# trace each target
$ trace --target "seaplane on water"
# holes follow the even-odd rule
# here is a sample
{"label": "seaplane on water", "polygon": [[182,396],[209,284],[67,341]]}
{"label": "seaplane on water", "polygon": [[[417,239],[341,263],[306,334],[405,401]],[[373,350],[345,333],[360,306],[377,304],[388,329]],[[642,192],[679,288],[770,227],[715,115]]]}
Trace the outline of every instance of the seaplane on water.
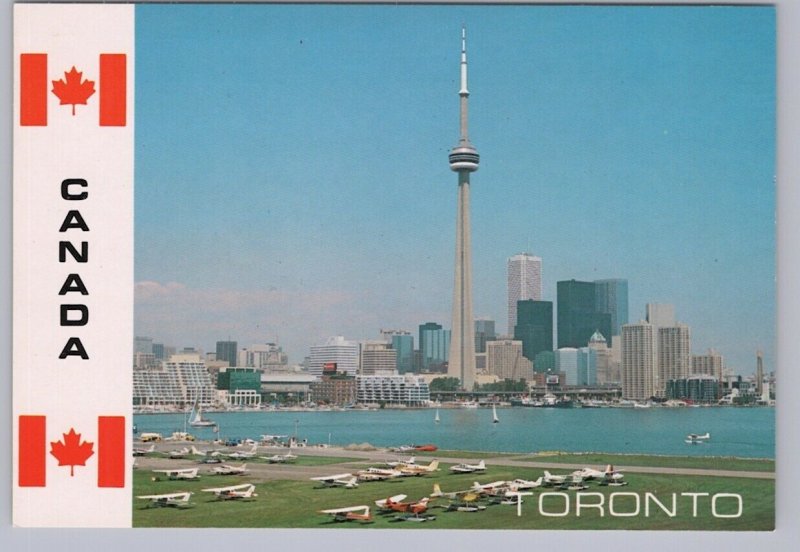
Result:
{"label": "seaplane on water", "polygon": [[427,466],[414,464],[415,465],[406,465],[399,468],[402,476],[419,476],[428,474],[438,470],[439,462],[438,460],[433,460]]}
{"label": "seaplane on water", "polygon": [[246,463],[244,463],[239,466],[235,466],[227,464],[225,464],[212,468],[209,473],[213,475],[242,475],[247,473]]}
{"label": "seaplane on water", "polygon": [[198,470],[197,468],[187,468],[185,469],[174,469],[152,470],[155,473],[162,473],[166,475],[169,480],[188,480],[199,479]]}
{"label": "seaplane on water", "polygon": [[217,425],[214,421],[203,418],[200,404],[198,397],[195,402],[191,411],[189,415],[189,425],[196,427],[209,427]]}
{"label": "seaplane on water", "polygon": [[484,460],[482,460],[477,464],[472,464],[464,463],[455,465],[450,467],[450,471],[457,473],[471,473],[481,471],[485,471],[486,469]]}
{"label": "seaplane on water", "polygon": [[155,452],[155,446],[156,445],[152,444],[149,448],[143,449],[145,448],[134,448],[132,452],[132,453],[134,457],[139,457],[146,456],[147,454]]}
{"label": "seaplane on water", "polygon": [[323,510],[318,513],[320,513],[332,516],[332,522],[344,522],[355,521],[361,523],[372,523],[373,521],[370,512],[370,507],[367,505],[361,505],[357,506]]}
{"label": "seaplane on water", "polygon": [[221,453],[225,456],[229,458],[239,459],[252,458],[256,456],[257,452],[258,445],[254,443],[249,451],[236,451],[228,453]]}
{"label": "seaplane on water", "polygon": [[238,485],[225,487],[202,489],[203,492],[213,492],[218,500],[249,500],[258,496],[255,492],[255,484],[242,484]]}
{"label": "seaplane on water", "polygon": [[357,477],[351,473],[343,473],[328,476],[324,476],[309,478],[313,481],[318,481],[325,487],[336,487],[353,488],[358,487]]}
{"label": "seaplane on water", "polygon": [[692,433],[687,435],[685,441],[688,444],[702,444],[706,442],[710,439],[710,433],[706,432],[705,434],[698,434]]}
{"label": "seaplane on water", "polygon": [[137,496],[138,499],[143,499],[151,501],[144,507],[167,507],[186,508],[194,505],[189,502],[189,499],[192,493],[190,492],[178,492],[174,493],[154,495],[145,495]]}

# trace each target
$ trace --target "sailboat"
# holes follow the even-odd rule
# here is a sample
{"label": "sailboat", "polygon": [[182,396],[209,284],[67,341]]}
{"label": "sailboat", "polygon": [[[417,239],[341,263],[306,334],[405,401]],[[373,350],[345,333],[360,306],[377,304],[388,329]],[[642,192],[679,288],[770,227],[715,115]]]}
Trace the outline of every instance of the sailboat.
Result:
{"label": "sailboat", "polygon": [[492,422],[495,423],[499,423],[500,420],[499,419],[497,415],[496,408],[496,407],[493,403],[492,407],[493,411],[493,418]]}
{"label": "sailboat", "polygon": [[215,425],[214,421],[203,418],[198,398],[195,402],[189,416],[189,425],[196,427],[210,427]]}
{"label": "sailboat", "polygon": [[439,409],[437,407],[435,415],[435,419],[434,420],[436,424],[440,423]]}

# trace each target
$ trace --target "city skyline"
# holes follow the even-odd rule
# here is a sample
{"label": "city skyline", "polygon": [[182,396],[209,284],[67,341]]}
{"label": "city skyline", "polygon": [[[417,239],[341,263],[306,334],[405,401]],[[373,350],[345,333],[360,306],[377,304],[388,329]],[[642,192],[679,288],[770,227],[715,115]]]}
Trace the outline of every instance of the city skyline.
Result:
{"label": "city skyline", "polygon": [[[452,46],[463,20],[469,28],[473,131],[482,155],[481,177],[473,188],[473,289],[476,317],[506,319],[506,257],[527,248],[547,264],[542,300],[555,301],[555,281],[623,278],[629,281],[630,322],[643,319],[645,303],[672,303],[692,330],[693,353],[716,348],[737,373],[753,372],[756,349],[763,349],[767,372],[774,368],[774,12],[760,8],[524,7],[506,11],[485,6],[437,7],[274,6],[258,13],[245,7],[193,6],[191,11],[146,6],[137,15],[137,72],[164,75],[159,81],[137,81],[136,224],[136,332],[175,345],[208,346],[229,336],[243,344],[278,341],[295,364],[330,335],[369,340],[384,326],[411,330],[429,319],[447,324],[452,294],[452,175],[443,159],[456,131],[457,50]],[[184,94],[204,94],[213,100],[206,111],[186,110]],[[745,25],[752,39],[741,45],[738,36]],[[158,53],[163,41],[170,41],[170,57]]]}

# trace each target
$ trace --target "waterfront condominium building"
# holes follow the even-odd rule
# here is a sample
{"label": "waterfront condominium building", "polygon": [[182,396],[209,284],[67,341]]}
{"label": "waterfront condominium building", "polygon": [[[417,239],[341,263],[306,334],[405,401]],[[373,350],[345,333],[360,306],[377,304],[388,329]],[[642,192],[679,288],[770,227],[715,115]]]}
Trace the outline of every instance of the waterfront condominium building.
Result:
{"label": "waterfront condominium building", "polygon": [[628,281],[625,279],[603,279],[594,281],[595,287],[595,295],[596,311],[603,313],[608,313],[610,317],[611,334],[608,335],[609,339],[613,336],[619,336],[623,325],[628,323]]}
{"label": "waterfront condominium building", "polygon": [[172,355],[169,361],[161,363],[159,368],[143,370],[134,370],[133,375],[133,406],[175,406],[183,408],[194,403],[197,398],[204,405],[210,405],[215,402],[216,392],[209,373],[199,355],[193,354],[185,355]]}
{"label": "waterfront condominium building", "polygon": [[509,335],[513,334],[514,329],[518,322],[517,303],[523,300],[542,300],[542,259],[527,253],[522,253],[508,258],[507,263],[508,326],[506,331]]}
{"label": "waterfront condominium building", "polygon": [[337,368],[337,373],[341,374],[356,375],[359,367],[359,343],[345,340],[343,336],[334,336],[327,339],[324,344],[311,347],[308,368],[309,374],[320,377],[323,371],[323,365],[329,363],[335,363]]}
{"label": "waterfront condominium building", "polygon": [[487,343],[486,360],[486,369],[489,374],[497,375],[501,379],[508,379],[516,381],[523,379],[527,381],[533,379],[533,363],[522,355],[522,350],[523,346],[522,342],[514,340],[497,340]]}
{"label": "waterfront condominium building", "polygon": [[666,392],[666,382],[670,380],[686,379],[690,375],[691,367],[690,329],[687,325],[679,323],[673,326],[658,328],[657,363],[655,390],[655,396],[664,397]]}
{"label": "waterfront condominium building", "polygon": [[706,375],[713,376],[720,384],[723,380],[723,373],[725,369],[724,357],[719,352],[714,349],[709,349],[707,353],[703,355],[692,355],[691,375]]}
{"label": "waterfront condominium building", "polygon": [[654,380],[655,376],[655,344],[656,338],[655,327],[646,320],[633,324],[622,325],[622,395],[624,399],[645,400],[655,396]]}
{"label": "waterfront condominium building", "polygon": [[597,285],[593,282],[586,282],[578,281],[574,280],[557,282],[557,338],[558,348],[569,347],[575,348],[586,346],[596,330],[606,336],[612,335],[611,322],[611,313],[598,311],[597,306],[596,291]]}
{"label": "waterfront condominium building", "polygon": [[229,367],[236,367],[238,360],[238,343],[235,341],[216,341],[216,361],[227,361]]}
{"label": "waterfront condominium building", "polygon": [[356,388],[357,402],[363,404],[382,404],[413,406],[426,406],[430,400],[430,391],[428,385],[423,378],[409,374],[388,376],[376,375],[360,375],[356,377]]}
{"label": "waterfront condominium building", "polygon": [[518,302],[517,313],[517,324],[513,329],[514,339],[522,342],[524,356],[533,362],[537,354],[543,351],[553,351],[553,304],[549,301],[523,300]]}

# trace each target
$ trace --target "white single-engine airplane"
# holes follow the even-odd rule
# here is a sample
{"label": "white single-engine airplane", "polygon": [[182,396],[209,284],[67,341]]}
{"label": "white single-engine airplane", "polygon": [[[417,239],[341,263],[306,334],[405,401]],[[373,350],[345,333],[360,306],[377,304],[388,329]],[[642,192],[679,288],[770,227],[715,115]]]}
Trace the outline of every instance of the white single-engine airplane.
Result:
{"label": "white single-engine airplane", "polygon": [[183,508],[190,507],[192,504],[188,501],[192,492],[179,492],[174,493],[155,495],[147,495],[137,496],[137,498],[151,501],[144,507],[170,507]]}
{"label": "white single-engine airplane", "polygon": [[187,468],[185,469],[173,469],[155,470],[151,470],[155,473],[162,473],[166,474],[167,478],[171,480],[188,480],[199,479],[198,470],[197,468]]}
{"label": "white single-engine airplane", "polygon": [[605,471],[597,470],[587,467],[577,470],[572,473],[573,476],[579,476],[586,480],[590,480],[594,479],[610,481],[619,481],[623,479],[624,475],[617,470],[615,470],[611,464],[606,467]]}
{"label": "white single-engine airplane", "polygon": [[430,464],[426,466],[422,465],[411,465],[401,466],[399,470],[403,476],[419,476],[428,474],[438,470],[439,462],[438,460],[433,460]]}
{"label": "white single-engine airplane", "polygon": [[487,470],[486,469],[485,463],[482,459],[478,464],[472,464],[464,463],[455,465],[450,467],[450,471],[457,473],[470,473]]}
{"label": "white single-engine airplane", "polygon": [[554,475],[545,469],[543,478],[544,477],[543,481],[545,485],[560,485],[567,481],[568,476],[564,475]]}
{"label": "white single-engine airplane", "polygon": [[404,460],[402,459],[398,459],[394,461],[389,461],[385,463],[388,467],[396,468],[404,466],[409,466],[416,465],[416,458],[413,456]]}
{"label": "white single-engine airplane", "polygon": [[240,484],[242,485],[204,489],[201,490],[204,492],[213,492],[218,500],[248,500],[258,496],[255,492],[255,484]]}
{"label": "white single-engine airplane", "polygon": [[211,469],[210,473],[214,475],[242,475],[248,472],[246,468],[247,464],[244,463],[239,466],[235,466],[227,464],[215,467]]}
{"label": "white single-engine airplane", "polygon": [[258,444],[253,444],[249,452],[247,451],[236,451],[228,453],[221,453],[225,456],[229,458],[236,458],[240,459],[251,458],[255,456],[257,453]]}
{"label": "white single-engine airplane", "polygon": [[338,522],[357,521],[361,523],[372,523],[373,521],[370,512],[370,507],[367,505],[359,505],[361,506],[356,506],[332,509],[325,510],[321,510],[320,513],[332,516],[334,522]]}
{"label": "white single-engine airplane", "polygon": [[313,481],[317,481],[326,487],[340,487],[351,488],[358,487],[357,477],[351,473],[343,473],[328,476],[324,476],[309,478]]}
{"label": "white single-engine airplane", "polygon": [[171,459],[182,459],[186,457],[190,452],[190,448],[184,447],[180,449],[176,449],[168,451],[168,457]]}
{"label": "white single-engine airplane", "polygon": [[258,457],[265,460],[270,463],[283,463],[292,462],[299,457],[290,452],[286,454],[276,454],[272,456],[263,456]]}
{"label": "white single-engine airplane", "polygon": [[147,455],[147,454],[155,452],[155,444],[150,444],[152,445],[148,448],[134,448],[132,452],[134,457],[143,456]]}

